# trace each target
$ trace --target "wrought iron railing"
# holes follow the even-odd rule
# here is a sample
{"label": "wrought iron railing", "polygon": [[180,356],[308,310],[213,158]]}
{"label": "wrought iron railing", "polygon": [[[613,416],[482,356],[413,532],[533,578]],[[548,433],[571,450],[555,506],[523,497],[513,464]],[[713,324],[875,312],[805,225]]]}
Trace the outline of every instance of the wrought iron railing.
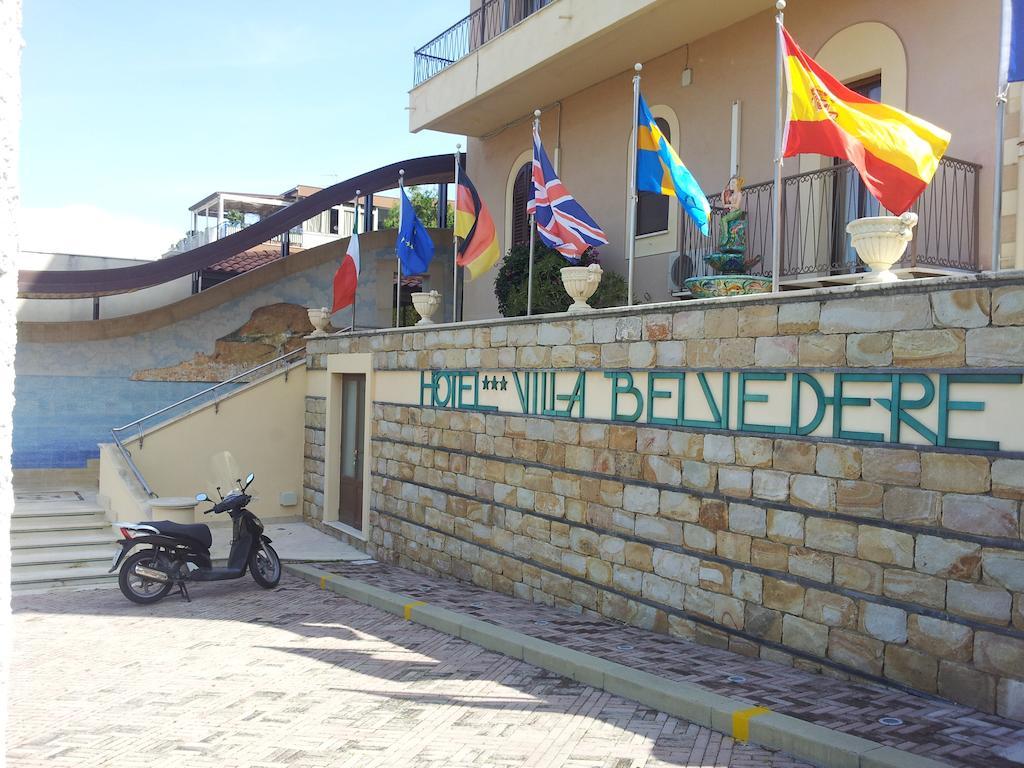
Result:
{"label": "wrought iron railing", "polygon": [[[781,278],[824,277],[865,271],[850,246],[845,224],[859,217],[886,214],[862,183],[854,166],[844,163],[783,178],[781,258]],[[943,157],[932,181],[911,209],[920,217],[913,239],[898,267],[930,267],[971,271],[979,270],[979,165],[954,158]],[[747,214],[748,255],[762,259],[749,272],[764,275],[771,274],[773,181],[743,187],[743,207]],[[679,286],[685,278],[712,274],[703,257],[717,249],[721,217],[726,211],[721,205],[721,194],[707,197],[712,207],[711,238],[700,235],[689,218],[684,217],[680,258],[673,277]]]}
{"label": "wrought iron railing", "polygon": [[274,374],[283,368],[287,377],[289,368],[304,363],[305,347],[300,347],[238,374],[176,402],[148,414],[125,425],[113,428],[111,432],[114,442],[130,470],[148,496],[152,497],[156,495],[146,481],[134,461],[123,440],[138,440],[138,448],[142,447],[147,430],[190,412],[200,406],[212,403],[217,409],[221,397],[244,385]]}
{"label": "wrought iron railing", "polygon": [[415,51],[414,56],[414,87],[419,85],[524,19],[555,0],[484,0],[481,5],[464,18]]}

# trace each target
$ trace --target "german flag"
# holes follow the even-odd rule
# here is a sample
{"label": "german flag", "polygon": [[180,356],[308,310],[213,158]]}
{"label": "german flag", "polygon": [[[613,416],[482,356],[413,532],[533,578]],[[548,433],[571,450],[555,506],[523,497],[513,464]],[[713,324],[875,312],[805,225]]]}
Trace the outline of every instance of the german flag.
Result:
{"label": "german flag", "polygon": [[950,133],[896,108],[875,102],[848,89],[821,67],[800,48],[785,29],[781,28],[788,92],[788,115],[784,145],[784,158],[804,153],[814,153],[846,159],[856,167],[866,186],[885,208],[896,215],[908,210],[930,181],[950,141]]}
{"label": "german flag", "polygon": [[456,262],[459,266],[468,268],[470,280],[475,279],[493,267],[500,257],[500,250],[492,217],[480,197],[475,187],[464,171],[460,167],[454,225],[456,237],[460,238]]}

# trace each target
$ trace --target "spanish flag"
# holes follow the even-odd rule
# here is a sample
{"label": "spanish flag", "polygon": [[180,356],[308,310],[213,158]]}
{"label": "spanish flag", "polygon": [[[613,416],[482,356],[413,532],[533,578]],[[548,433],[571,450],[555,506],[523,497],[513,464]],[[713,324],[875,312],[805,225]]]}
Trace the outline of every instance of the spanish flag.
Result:
{"label": "spanish flag", "polygon": [[460,266],[468,268],[470,280],[475,279],[493,267],[500,257],[500,250],[492,217],[480,197],[475,187],[464,171],[460,167],[454,224],[455,234],[461,241],[458,247],[456,263]]}
{"label": "spanish flag", "polygon": [[785,29],[781,28],[788,92],[788,117],[784,142],[784,158],[804,153],[814,153],[846,159],[856,167],[865,185],[886,209],[897,215],[908,210],[930,181],[950,141],[948,132],[901,110],[875,102],[848,89],[821,67],[800,48]]}

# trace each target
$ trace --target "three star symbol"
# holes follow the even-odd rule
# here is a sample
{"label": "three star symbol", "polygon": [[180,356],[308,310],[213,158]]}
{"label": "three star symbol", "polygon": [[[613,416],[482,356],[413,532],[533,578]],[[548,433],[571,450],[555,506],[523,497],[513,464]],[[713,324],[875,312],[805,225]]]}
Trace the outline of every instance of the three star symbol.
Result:
{"label": "three star symbol", "polygon": [[498,376],[490,376],[492,377],[483,376],[483,390],[504,391],[507,389],[507,378],[503,375],[499,381]]}

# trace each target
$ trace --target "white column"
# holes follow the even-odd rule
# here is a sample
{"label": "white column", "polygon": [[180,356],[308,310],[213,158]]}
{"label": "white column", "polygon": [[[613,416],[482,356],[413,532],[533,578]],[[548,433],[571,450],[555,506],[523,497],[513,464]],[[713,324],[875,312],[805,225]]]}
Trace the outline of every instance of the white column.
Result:
{"label": "white column", "polygon": [[222,194],[218,193],[217,220],[217,227],[215,239],[219,239],[224,220],[224,200]]}

